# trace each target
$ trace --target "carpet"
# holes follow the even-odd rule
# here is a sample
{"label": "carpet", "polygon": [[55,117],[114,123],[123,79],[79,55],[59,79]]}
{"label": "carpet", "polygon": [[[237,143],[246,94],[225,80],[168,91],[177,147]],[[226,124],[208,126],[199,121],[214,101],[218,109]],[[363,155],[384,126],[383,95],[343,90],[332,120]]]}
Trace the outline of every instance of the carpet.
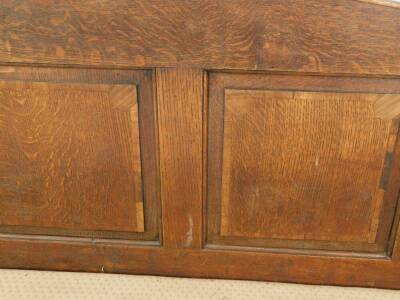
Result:
{"label": "carpet", "polygon": [[16,270],[0,270],[0,300],[17,299],[55,299],[59,300],[70,299],[78,300],[83,299],[115,299],[184,300],[210,299],[214,300],[257,299],[271,299],[284,300],[288,299],[309,300],[317,299],[366,300],[372,299],[377,300],[400,300],[400,291],[363,288],[356,288],[278,283],[226,280],[176,278],[166,277],[85,273],[59,272]]}

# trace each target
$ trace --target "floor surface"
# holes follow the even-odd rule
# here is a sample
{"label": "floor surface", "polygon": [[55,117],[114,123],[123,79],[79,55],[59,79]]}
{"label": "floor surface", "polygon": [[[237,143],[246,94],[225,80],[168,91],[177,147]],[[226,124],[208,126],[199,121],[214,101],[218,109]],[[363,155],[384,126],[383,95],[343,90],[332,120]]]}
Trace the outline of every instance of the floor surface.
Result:
{"label": "floor surface", "polygon": [[105,299],[110,300],[114,299],[179,300],[193,300],[202,299],[222,300],[249,299],[254,300],[258,299],[297,300],[329,299],[380,300],[400,300],[400,291],[360,288],[354,288],[275,283],[243,281],[200,279],[189,279],[147,276],[57,272],[30,271],[20,270],[0,270],[0,300],[17,299],[55,299],[59,300],[70,299],[78,300],[83,299]]}

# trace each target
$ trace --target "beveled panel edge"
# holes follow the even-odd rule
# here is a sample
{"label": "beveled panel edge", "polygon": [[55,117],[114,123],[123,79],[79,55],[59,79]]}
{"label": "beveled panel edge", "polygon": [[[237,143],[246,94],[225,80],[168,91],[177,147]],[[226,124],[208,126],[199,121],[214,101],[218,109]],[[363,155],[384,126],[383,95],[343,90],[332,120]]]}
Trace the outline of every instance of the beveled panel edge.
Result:
{"label": "beveled panel edge", "polygon": [[[247,251],[253,252],[258,251],[275,253],[289,253],[293,251],[298,254],[303,254],[352,257],[357,258],[357,257],[380,258],[390,260],[396,260],[400,259],[400,191],[397,193],[394,211],[390,226],[389,236],[386,244],[385,249],[373,252],[358,252],[343,250],[308,249],[300,248],[296,249],[286,248],[273,248],[219,243],[221,237],[215,236],[210,236],[210,232],[209,228],[210,224],[208,198],[208,181],[209,165],[208,161],[209,145],[209,118],[210,96],[213,84],[217,84],[224,87],[220,95],[224,95],[224,89],[238,89],[229,81],[234,76],[276,76],[296,78],[309,78],[311,82],[315,79],[323,78],[325,80],[339,79],[339,83],[334,84],[344,85],[347,80],[360,81],[360,84],[365,86],[369,80],[374,82],[373,86],[369,88],[370,91],[359,89],[357,83],[355,91],[347,87],[343,89],[335,89],[330,86],[322,89],[298,89],[297,87],[292,89],[284,88],[271,90],[315,92],[345,92],[368,93],[377,94],[375,86],[383,84],[383,89],[382,94],[400,94],[400,76],[389,76],[382,74],[367,74],[303,72],[270,70],[252,70],[216,69],[210,68],[205,70],[204,91],[204,105],[203,122],[204,134],[203,157],[205,173],[203,181],[204,191],[203,199],[204,223],[204,227],[203,244],[205,249]],[[394,126],[398,127],[396,144],[400,145],[400,122],[397,117],[392,119]],[[256,88],[247,88],[252,90],[264,89],[266,88],[254,87]],[[248,89],[239,86],[239,89]],[[396,169],[400,168],[399,164]],[[384,91],[391,90],[391,92]]]}
{"label": "beveled panel edge", "polygon": [[[10,82],[45,83],[88,85],[109,86],[132,86],[137,96],[137,104],[145,100],[149,102],[147,110],[142,103],[138,112],[139,124],[140,147],[143,147],[141,131],[145,128],[141,120],[150,114],[151,109],[153,109],[152,115],[154,130],[154,147],[156,183],[155,188],[157,197],[150,202],[145,200],[145,194],[143,193],[142,205],[144,214],[144,220],[143,232],[137,231],[128,232],[124,231],[94,230],[77,230],[83,234],[74,234],[73,230],[48,227],[22,226],[0,225],[0,236],[5,239],[14,240],[24,239],[41,240],[63,240],[94,243],[98,241],[108,243],[158,246],[162,246],[162,233],[160,229],[162,223],[161,216],[161,205],[159,191],[158,146],[157,125],[157,115],[155,111],[156,93],[154,84],[155,76],[155,69],[150,67],[139,67],[88,65],[71,65],[24,63],[5,62],[0,64],[0,81]],[[69,77],[67,73],[77,71],[82,77]],[[142,174],[143,179],[143,153],[142,148],[140,152],[141,158]],[[91,75],[88,82],[81,81],[87,74]],[[156,211],[149,213],[146,206],[150,206]],[[112,78],[106,75],[113,73],[118,78]],[[145,192],[144,186],[145,183],[142,179],[142,188]],[[57,73],[56,80],[52,75]],[[43,228],[48,232],[43,232]]]}

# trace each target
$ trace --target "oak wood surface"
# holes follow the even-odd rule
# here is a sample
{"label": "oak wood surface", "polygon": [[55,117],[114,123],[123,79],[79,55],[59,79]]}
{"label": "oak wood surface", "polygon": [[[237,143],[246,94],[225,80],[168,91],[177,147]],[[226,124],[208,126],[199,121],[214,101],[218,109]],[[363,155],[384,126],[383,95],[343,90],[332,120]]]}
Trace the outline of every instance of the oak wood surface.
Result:
{"label": "oak wood surface", "polygon": [[[0,184],[1,209],[0,225],[11,225],[62,228],[69,229],[129,231],[144,232],[143,202],[136,93],[136,87],[132,85],[124,87],[113,85],[53,83],[0,82],[0,173],[2,174]],[[128,102],[117,94],[120,89],[127,89]]]}
{"label": "oak wood surface", "polygon": [[[142,182],[143,221],[136,218],[143,228],[133,222],[118,223],[119,217],[135,210],[125,204],[106,225],[114,230],[100,230],[97,223],[90,229],[0,225],[0,267],[145,274],[300,282],[305,283],[400,288],[400,241],[398,196],[400,183],[400,150],[398,137],[398,105],[394,95],[400,95],[400,10],[394,6],[378,5],[384,0],[251,0],[132,0],[104,1],[4,0],[0,2],[0,92],[21,81],[26,90],[39,84],[41,93],[39,103],[50,103],[54,99],[70,112],[55,121],[71,118],[75,127],[79,125],[81,107],[86,117],[94,107],[97,115],[87,119],[78,134],[86,142],[74,148],[89,154],[77,158],[74,164],[97,163],[91,169],[95,178],[110,178],[110,173],[94,173],[107,159],[115,161],[106,170],[116,170],[119,161],[126,160],[121,166],[127,173],[129,164],[139,171],[137,156],[140,150],[141,176],[115,176],[116,184],[109,187],[116,189],[119,182],[123,193],[133,187],[125,182]],[[225,206],[223,215],[232,215],[225,225],[225,233],[246,232],[247,237],[221,235],[221,183],[223,167],[224,90],[231,100],[262,98],[251,111],[255,115],[282,114],[275,122],[258,117],[240,121],[228,136],[232,136],[231,158],[235,168],[234,179],[249,178],[249,169],[260,170],[255,179],[262,182],[269,171],[279,177],[278,169],[262,167],[241,161],[271,162],[263,156],[270,151],[251,134],[248,138],[252,147],[247,156],[239,155],[247,145],[238,142],[234,132],[248,131],[250,122],[273,126],[275,140],[286,146],[292,142],[284,138],[289,132],[298,145],[311,134],[318,136],[329,128],[322,123],[325,117],[338,120],[332,127],[338,129],[341,117],[332,112],[344,112],[347,137],[343,137],[352,167],[341,174],[333,162],[319,181],[333,176],[332,185],[339,190],[318,199],[329,210],[304,210],[311,224],[302,215],[304,227],[312,238],[324,236],[329,240],[291,240],[287,238],[300,232],[294,217],[283,222],[283,216],[262,208],[251,222],[272,224],[270,228],[245,226],[247,199],[239,188],[248,185],[242,180],[236,181],[233,204],[244,209],[231,213]],[[0,138],[0,151],[6,159],[0,162],[0,181],[13,173],[3,168],[20,149],[6,137],[16,128],[10,120],[13,115],[1,109],[12,98],[0,99],[0,128],[7,128]],[[308,96],[289,106],[300,105],[298,118],[289,118],[291,109],[270,99],[271,108],[264,101],[271,90]],[[365,187],[371,195],[378,172],[385,192],[381,203],[371,196],[364,202],[356,192],[347,205],[340,195],[348,195]],[[72,105],[77,94],[71,92],[72,85],[97,87],[76,105]],[[332,159],[334,135],[327,134],[326,144],[310,143],[310,149],[326,149],[327,157]],[[99,141],[108,132],[112,142],[112,156],[97,152],[104,145]],[[372,105],[348,100],[365,94],[383,96]],[[300,202],[287,203],[283,211],[290,215],[302,205],[313,206],[304,196]],[[283,158],[278,155],[274,166],[281,164],[283,174],[297,162],[295,158]],[[123,111],[133,105],[133,86],[137,93],[137,114],[131,111],[129,119]],[[315,102],[316,94],[341,96],[339,100]],[[6,215],[0,211],[0,218],[12,218],[25,210],[16,203],[16,209]],[[116,99],[107,107],[94,105],[96,99]],[[362,137],[379,142],[375,146],[349,147],[365,143]],[[340,221],[339,215],[342,211],[348,219],[353,211],[357,222]],[[236,111],[242,111],[242,104],[231,101],[232,118]],[[105,112],[113,109],[117,117],[109,124]],[[72,196],[54,189],[59,195],[57,202]],[[43,143],[43,153],[54,148],[54,143]],[[300,163],[305,175],[310,168],[306,159]],[[25,129],[24,116],[20,114],[14,118]],[[91,223],[93,218],[79,218],[77,224]],[[97,150],[86,147],[94,136]],[[309,120],[313,126],[299,126],[299,120]],[[0,189],[0,208],[5,202],[4,191]],[[50,125],[46,130],[63,142]],[[368,217],[360,212],[374,211],[373,204],[377,204],[374,214]],[[285,239],[270,238],[268,229]],[[384,138],[388,141],[386,155],[382,155]],[[355,175],[359,164],[366,177]],[[62,92],[51,92],[51,86],[61,86]],[[40,123],[39,119],[27,118],[27,124]],[[302,134],[294,134],[296,125],[304,129]],[[319,218],[323,227],[311,226]],[[119,231],[122,227],[144,232]],[[89,193],[99,195],[100,191],[93,187]],[[28,167],[16,164],[22,173]],[[305,188],[316,186],[310,179]],[[321,216],[325,213],[329,218],[326,224]],[[38,225],[53,220],[37,220]],[[76,185],[91,185],[83,180]],[[318,168],[326,161],[318,159]],[[92,121],[97,130],[89,128]],[[263,236],[254,237],[257,230]],[[73,219],[73,210],[67,216]],[[61,129],[69,128],[64,122]]]}
{"label": "oak wood surface", "polygon": [[157,170],[155,154],[155,130],[151,81],[151,71],[97,70],[58,68],[0,67],[0,78],[0,231],[50,235],[89,236],[152,240],[157,239],[159,209],[157,185]]}
{"label": "oak wood surface", "polygon": [[400,117],[400,96],[388,95],[380,97],[378,100],[375,101],[374,105],[374,109],[377,116],[378,117],[384,120],[389,120]]}
{"label": "oak wood surface", "polygon": [[157,69],[157,92],[159,120],[160,148],[160,162],[163,220],[163,243],[164,247],[181,248],[200,248],[202,241],[202,152],[202,104],[203,100],[202,89],[203,71],[195,69]]}
{"label": "oak wood surface", "polygon": [[[287,249],[302,249],[348,250],[353,252],[390,253],[392,248],[392,226],[397,226],[398,221],[394,220],[400,183],[397,175],[398,165],[396,156],[398,145],[398,124],[396,120],[384,121],[377,117],[375,103],[379,100],[397,98],[399,91],[399,80],[382,81],[369,78],[357,78],[225,73],[211,72],[209,76],[208,123],[208,195],[206,199],[208,220],[207,243],[213,245],[248,246]],[[364,193],[370,189],[369,196]]]}
{"label": "oak wood surface", "polygon": [[400,52],[399,48],[400,32],[400,9],[352,0],[310,0],[306,1],[290,0],[196,0],[186,1],[164,0],[74,1],[16,0],[3,0],[0,4],[0,56],[2,62],[150,67],[161,67],[182,65],[216,69],[277,70],[286,71],[394,75],[400,75]]}
{"label": "oak wood surface", "polygon": [[336,93],[238,90],[226,89],[224,109],[224,138],[221,211],[221,235],[232,236],[263,237],[314,240],[352,241],[374,242],[376,236],[384,190],[380,183],[390,136],[391,121],[384,122],[376,118],[372,106],[382,96],[375,94]]}
{"label": "oak wood surface", "polygon": [[348,286],[359,286],[389,288],[399,288],[399,279],[400,263],[386,258],[371,258],[367,259],[318,255],[302,255],[286,253],[277,253],[206,249],[202,250],[190,249],[177,249],[153,247],[135,247],[122,244],[98,243],[94,244],[89,241],[41,241],[28,239],[20,239],[12,242],[3,236],[0,242],[0,254],[7,254],[11,252],[15,255],[0,255],[0,266],[8,268],[25,268],[99,272],[105,272],[139,274],[149,274],[192,277],[242,279],[306,283],[311,284],[330,284]]}

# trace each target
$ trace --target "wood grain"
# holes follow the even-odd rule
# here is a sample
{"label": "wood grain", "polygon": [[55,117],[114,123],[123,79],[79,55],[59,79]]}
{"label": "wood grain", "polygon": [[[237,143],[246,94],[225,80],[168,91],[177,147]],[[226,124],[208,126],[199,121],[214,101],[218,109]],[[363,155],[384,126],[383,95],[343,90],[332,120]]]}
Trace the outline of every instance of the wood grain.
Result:
{"label": "wood grain", "polygon": [[[129,71],[15,67],[0,70],[0,96],[0,231],[51,235],[88,236],[153,240],[157,234],[157,198],[152,198],[152,191],[156,191],[156,170],[150,158],[154,153],[154,147],[150,155],[142,153],[142,148],[147,151],[153,147],[151,141],[154,128],[154,115],[149,116],[148,110],[154,106],[145,94],[151,92],[151,85],[147,85],[148,91],[137,90],[145,87],[142,72]],[[139,128],[146,119],[146,138],[141,136]],[[143,104],[138,106],[139,99]]]}
{"label": "wood grain", "polygon": [[[364,259],[347,257],[321,256],[272,253],[249,251],[250,252],[209,249],[205,250],[187,249],[176,249],[152,247],[143,248],[116,244],[93,244],[89,242],[71,242],[27,240],[11,241],[2,237],[0,244],[0,267],[25,268],[79,271],[85,270],[93,272],[170,275],[192,277],[241,279],[270,281],[293,282],[313,284],[324,284],[348,286],[356,286],[388,288],[400,288],[399,279],[400,264],[389,259],[377,258]],[[8,253],[15,253],[11,257]]]}
{"label": "wood grain", "polygon": [[386,153],[391,123],[374,118],[373,104],[380,95],[373,94],[266,91],[232,90],[228,88],[225,92],[224,138],[222,185],[221,235],[289,239],[352,241],[366,242],[375,240],[376,232],[372,232],[373,208],[384,200],[380,185],[380,180]]}
{"label": "wood grain", "polygon": [[[400,92],[400,10],[381,0],[235,0],[128,0],[110,1],[2,0],[0,4],[0,92],[14,85],[15,96],[0,98],[0,267],[45,269],[243,279],[400,288],[400,210],[398,201],[400,182],[400,150],[397,96]],[[292,179],[301,189],[294,189]]]}
{"label": "wood grain", "polygon": [[355,78],[223,73],[211,73],[208,107],[208,192],[207,203],[208,225],[207,244],[216,245],[287,249],[321,250],[384,253],[391,251],[390,238],[395,212],[398,196],[397,162],[393,159],[398,147],[398,125],[396,121],[378,119],[373,106],[381,98],[389,102],[399,96],[398,80],[378,80],[366,78]]}
{"label": "wood grain", "polygon": [[0,82],[0,142],[1,180],[0,225],[8,225],[50,227],[69,229],[79,228],[89,230],[144,231],[143,216],[143,206],[137,205],[143,201],[142,191],[138,120],[135,86],[128,86],[132,103],[123,110],[115,109],[115,101],[110,95],[111,85],[93,85],[56,83]]}
{"label": "wood grain", "polygon": [[400,95],[383,95],[378,99],[376,100],[374,106],[375,112],[377,116],[378,117],[384,120],[389,120],[400,117]]}
{"label": "wood grain", "polygon": [[195,69],[157,69],[157,91],[159,122],[160,146],[160,162],[163,221],[163,246],[170,248],[200,248],[202,241],[202,135],[202,104],[203,100],[202,85],[203,71]]}
{"label": "wood grain", "polygon": [[399,49],[400,31],[400,10],[382,5],[374,5],[352,0],[310,0],[306,2],[295,0],[217,0],[192,0],[188,1],[160,0],[144,1],[140,0],[100,1],[91,0],[83,2],[72,0],[62,2],[38,0],[17,1],[13,0],[3,0],[0,4],[0,57],[3,62],[68,64],[149,67],[186,66],[214,69],[269,70],[336,73],[400,75],[400,53]]}

